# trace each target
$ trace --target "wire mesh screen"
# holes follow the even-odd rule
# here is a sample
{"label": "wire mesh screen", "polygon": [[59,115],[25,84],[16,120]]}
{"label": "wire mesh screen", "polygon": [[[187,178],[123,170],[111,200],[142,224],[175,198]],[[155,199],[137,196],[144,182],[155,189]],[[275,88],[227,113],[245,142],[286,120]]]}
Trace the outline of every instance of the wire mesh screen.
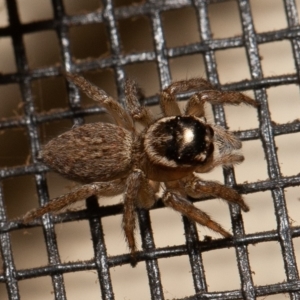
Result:
{"label": "wire mesh screen", "polygon": [[[300,2],[293,0],[264,1],[248,0],[225,1],[220,0],[136,1],[7,0],[0,5],[0,106],[0,180],[0,242],[2,265],[0,276],[0,299],[266,299],[300,299],[300,284],[298,271],[300,244],[299,192],[300,104],[298,83],[300,70],[298,9]],[[46,216],[28,225],[21,225],[15,218],[74,188],[74,184],[51,172],[37,160],[38,151],[45,142],[76,125],[86,122],[109,121],[105,111],[76,90],[70,88],[63,75],[63,70],[81,74],[122,102],[124,98],[124,81],[126,77],[134,78],[145,92],[143,102],[159,114],[157,92],[175,80],[201,76],[225,90],[244,91],[260,103],[260,108],[208,106],[207,112],[213,122],[233,130],[242,141],[245,162],[231,170],[217,170],[206,175],[210,179],[217,180],[233,186],[244,196],[251,210],[246,214],[216,199],[193,200],[194,204],[208,213],[235,235],[234,239],[223,239],[166,208],[159,201],[151,211],[138,211],[139,230],[136,236],[140,240],[137,268],[130,267],[130,258],[121,229],[122,199],[91,199],[53,217]]]}

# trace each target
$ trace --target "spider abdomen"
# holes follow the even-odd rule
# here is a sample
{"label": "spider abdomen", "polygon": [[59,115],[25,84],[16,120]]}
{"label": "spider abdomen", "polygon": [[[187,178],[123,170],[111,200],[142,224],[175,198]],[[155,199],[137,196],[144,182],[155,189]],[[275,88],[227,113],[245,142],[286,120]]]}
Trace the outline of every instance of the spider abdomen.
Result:
{"label": "spider abdomen", "polygon": [[43,162],[55,171],[70,179],[81,182],[108,181],[122,177],[130,169],[132,152],[132,134],[124,128],[108,123],[92,123],[77,127],[55,138],[45,145],[41,153],[41,158]]}

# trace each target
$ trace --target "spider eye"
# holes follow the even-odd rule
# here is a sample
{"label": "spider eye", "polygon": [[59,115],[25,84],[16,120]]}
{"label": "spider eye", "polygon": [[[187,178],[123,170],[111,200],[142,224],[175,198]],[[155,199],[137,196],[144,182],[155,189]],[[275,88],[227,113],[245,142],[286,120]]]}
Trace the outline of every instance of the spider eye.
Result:
{"label": "spider eye", "polygon": [[[168,164],[173,166],[184,165],[201,164],[205,162],[207,158],[211,155],[214,149],[212,141],[213,137],[213,131],[211,127],[202,122],[197,118],[190,116],[178,116],[172,117],[164,118],[153,124],[146,135],[145,146],[146,152],[151,149],[151,155],[155,154],[156,162],[161,160],[163,165],[167,159]],[[151,136],[150,138],[149,132],[151,132]]]}

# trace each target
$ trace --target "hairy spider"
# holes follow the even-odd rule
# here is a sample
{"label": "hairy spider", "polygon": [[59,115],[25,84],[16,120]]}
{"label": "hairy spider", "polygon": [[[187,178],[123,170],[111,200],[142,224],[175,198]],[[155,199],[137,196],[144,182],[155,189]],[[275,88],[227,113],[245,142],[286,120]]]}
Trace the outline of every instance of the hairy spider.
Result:
{"label": "hairy spider", "polygon": [[[50,141],[41,151],[41,160],[55,171],[68,178],[85,184],[76,190],[54,199],[43,207],[29,212],[22,218],[23,223],[27,223],[47,213],[58,211],[72,203],[93,196],[110,196],[124,193],[124,209],[122,225],[132,258],[132,266],[135,262],[136,244],[134,234],[136,223],[136,207],[150,209],[157,200],[156,194],[162,183],[164,189],[162,200],[165,205],[172,208],[197,223],[207,227],[226,237],[232,236],[217,223],[187,200],[187,196],[198,198],[205,196],[217,197],[239,205],[244,212],[249,210],[242,197],[233,189],[214,181],[204,181],[195,174],[208,172],[218,166],[230,166],[242,162],[244,158],[240,153],[241,143],[232,133],[219,126],[207,123],[204,114],[204,102],[215,104],[231,104],[236,105],[240,103],[257,106],[254,100],[238,92],[226,92],[218,90],[203,78],[197,78],[175,82],[161,92],[160,101],[163,117],[155,119],[148,108],[141,106],[138,100],[136,83],[128,79],[125,84],[126,102],[125,109],[102,90],[80,76],[67,74],[68,79],[83,90],[89,97],[101,104],[114,119],[115,124],[101,123],[86,124],[72,129]],[[188,101],[183,114],[180,111],[175,94],[192,90],[196,91]],[[145,129],[137,131],[135,122],[141,123]]]}

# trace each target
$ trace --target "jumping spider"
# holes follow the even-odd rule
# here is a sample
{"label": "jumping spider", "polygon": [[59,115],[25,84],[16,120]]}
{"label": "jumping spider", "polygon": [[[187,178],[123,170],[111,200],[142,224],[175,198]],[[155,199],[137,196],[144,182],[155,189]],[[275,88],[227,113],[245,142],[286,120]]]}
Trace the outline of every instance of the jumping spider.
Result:
{"label": "jumping spider", "polygon": [[[136,243],[134,235],[136,220],[136,207],[150,209],[158,199],[156,195],[162,183],[164,191],[161,198],[164,204],[183,214],[191,220],[215,231],[227,238],[231,235],[204,213],[187,200],[188,195],[194,198],[209,196],[223,199],[240,206],[246,213],[249,209],[242,197],[233,189],[213,181],[204,181],[195,174],[208,172],[218,166],[226,167],[242,162],[244,158],[238,151],[241,147],[241,142],[230,132],[219,126],[207,123],[204,114],[204,102],[215,104],[236,104],[243,103],[256,107],[257,103],[252,99],[238,92],[226,92],[218,90],[203,78],[197,78],[175,82],[161,92],[159,101],[164,116],[155,120],[148,108],[139,105],[136,83],[128,79],[125,84],[126,102],[126,109],[103,91],[80,76],[67,74],[67,78],[90,97],[105,107],[114,120],[116,124],[100,123],[86,124],[72,129],[50,141],[41,152],[41,160],[55,171],[68,178],[85,184],[76,190],[54,199],[43,207],[29,212],[22,218],[22,222],[27,223],[47,213],[58,211],[72,203],[93,196],[111,196],[124,193],[124,211],[122,225],[132,258],[132,264],[135,264]],[[180,111],[175,94],[195,90],[187,104],[183,113]],[[142,125],[144,129],[136,130],[136,122]]]}

